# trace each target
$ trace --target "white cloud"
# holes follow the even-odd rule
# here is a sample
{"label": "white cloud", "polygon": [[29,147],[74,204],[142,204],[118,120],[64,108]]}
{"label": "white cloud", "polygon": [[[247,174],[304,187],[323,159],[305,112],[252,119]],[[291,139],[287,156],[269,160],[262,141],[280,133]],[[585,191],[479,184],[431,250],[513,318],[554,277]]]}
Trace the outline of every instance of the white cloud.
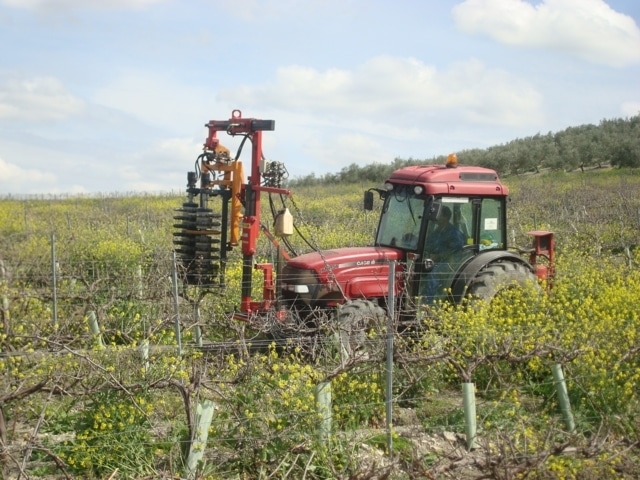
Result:
{"label": "white cloud", "polygon": [[109,10],[118,9],[136,9],[145,7],[156,3],[160,3],[167,0],[0,0],[0,5],[45,13],[85,9]]}
{"label": "white cloud", "polygon": [[[159,141],[143,151],[131,154],[119,159],[116,166],[111,172],[123,191],[152,191],[156,192],[173,190],[186,186],[187,171],[193,170],[196,158],[202,151],[203,135],[202,142],[199,143],[190,138],[175,138]],[[153,165],[152,169],[140,167]]]}
{"label": "white cloud", "polygon": [[378,56],[351,70],[330,69],[322,71],[296,65],[280,68],[273,83],[256,86],[245,86],[220,91],[220,98],[231,104],[240,102],[299,113],[313,111],[336,121],[351,124],[350,128],[359,128],[354,119],[406,126],[434,116],[462,116],[473,123],[501,125],[519,125],[539,122],[542,117],[541,110],[542,96],[528,82],[502,70],[487,68],[482,62],[475,60],[456,63],[441,71],[414,58]]}
{"label": "white cloud", "polygon": [[341,0],[210,0],[217,6],[225,10],[228,15],[250,22],[261,22],[286,18],[294,19],[299,17],[300,15],[309,16],[319,15],[328,11],[333,12],[338,16],[343,10],[352,8],[356,9],[358,5],[351,7],[352,2]]}
{"label": "white cloud", "polygon": [[8,79],[0,84],[0,121],[13,121],[17,120],[32,121],[38,123],[64,119],[81,113],[85,106],[83,101],[67,91],[60,81],[55,78],[46,76],[27,79]]}
{"label": "white cloud", "polygon": [[328,170],[336,172],[347,166],[352,164],[365,165],[393,159],[393,152],[389,151],[387,145],[383,145],[379,138],[371,135],[357,134],[337,134],[328,141],[317,132],[303,145],[303,150],[311,157],[322,161],[323,170]]}
{"label": "white cloud", "polygon": [[55,185],[57,179],[54,174],[33,168],[24,168],[0,158],[0,192],[17,194],[24,193],[36,193],[47,186]]}
{"label": "white cloud", "polygon": [[339,170],[353,163],[361,165],[387,162],[396,157],[427,157],[492,141],[499,131],[537,131],[545,127],[545,107],[543,95],[526,80],[504,70],[490,68],[476,59],[453,63],[442,70],[414,58],[378,56],[350,70],[334,68],[322,70],[296,65],[280,68],[272,82],[253,85],[242,85],[220,91],[218,98],[227,104],[242,105],[244,114],[276,119],[276,132],[264,139],[275,138],[275,144],[266,151],[288,161],[292,173],[294,162],[299,167],[295,175]]}
{"label": "white cloud", "polygon": [[615,11],[602,0],[544,0],[534,6],[523,0],[466,0],[452,9],[453,17],[459,29],[467,33],[474,34],[485,34],[498,41],[510,45],[561,51],[596,64],[618,67],[640,64],[640,28],[630,16]]}
{"label": "white cloud", "polygon": [[[214,98],[215,90],[208,90],[200,85],[196,86],[181,83],[169,74],[151,71],[123,69],[115,78],[97,90],[91,98],[95,103],[125,112],[146,123],[158,127],[167,127],[182,133],[186,129],[190,132],[195,128],[200,127],[209,120],[210,113],[219,111],[215,105]],[[231,113],[228,107],[223,110]]]}
{"label": "white cloud", "polygon": [[623,103],[621,107],[621,112],[622,116],[627,117],[631,117],[640,115],[640,101],[631,101]]}

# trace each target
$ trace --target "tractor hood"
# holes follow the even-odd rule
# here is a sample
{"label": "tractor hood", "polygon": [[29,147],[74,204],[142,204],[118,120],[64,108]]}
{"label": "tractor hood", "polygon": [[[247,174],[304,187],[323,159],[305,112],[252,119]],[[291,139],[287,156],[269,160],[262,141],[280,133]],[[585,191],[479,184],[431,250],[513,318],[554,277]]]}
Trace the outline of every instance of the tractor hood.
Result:
{"label": "tractor hood", "polygon": [[378,266],[387,265],[392,261],[398,261],[403,259],[403,253],[398,250],[386,247],[347,247],[305,254],[292,258],[287,262],[287,266],[295,268],[315,270],[317,272],[326,271],[330,269],[334,271],[355,268],[359,268],[365,266]]}
{"label": "tractor hood", "polygon": [[285,284],[308,284],[311,296],[317,298],[321,297],[329,292],[338,290],[348,298],[372,298],[385,296],[388,291],[388,282],[389,266],[391,262],[404,260],[404,251],[386,247],[349,247],[310,253],[290,259],[285,266]]}

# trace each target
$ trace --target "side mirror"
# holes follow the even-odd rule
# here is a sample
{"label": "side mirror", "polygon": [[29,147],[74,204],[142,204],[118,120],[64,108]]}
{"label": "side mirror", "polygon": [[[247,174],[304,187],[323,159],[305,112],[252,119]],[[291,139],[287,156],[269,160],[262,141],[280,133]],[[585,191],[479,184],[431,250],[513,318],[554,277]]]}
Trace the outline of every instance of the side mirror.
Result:
{"label": "side mirror", "polygon": [[440,215],[441,207],[442,209],[442,204],[439,202],[433,201],[430,205],[427,213],[429,222],[430,221],[436,221]]}
{"label": "side mirror", "polygon": [[373,208],[374,196],[373,191],[369,190],[364,192],[364,210],[370,211],[374,209]]}

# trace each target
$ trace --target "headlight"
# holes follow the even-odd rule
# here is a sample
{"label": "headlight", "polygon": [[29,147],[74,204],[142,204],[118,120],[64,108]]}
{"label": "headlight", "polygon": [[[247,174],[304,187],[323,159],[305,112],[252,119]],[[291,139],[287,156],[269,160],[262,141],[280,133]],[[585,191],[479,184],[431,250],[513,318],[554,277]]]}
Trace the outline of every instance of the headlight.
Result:
{"label": "headlight", "polygon": [[306,285],[297,285],[283,284],[282,286],[283,290],[290,291],[298,294],[309,293],[309,287]]}

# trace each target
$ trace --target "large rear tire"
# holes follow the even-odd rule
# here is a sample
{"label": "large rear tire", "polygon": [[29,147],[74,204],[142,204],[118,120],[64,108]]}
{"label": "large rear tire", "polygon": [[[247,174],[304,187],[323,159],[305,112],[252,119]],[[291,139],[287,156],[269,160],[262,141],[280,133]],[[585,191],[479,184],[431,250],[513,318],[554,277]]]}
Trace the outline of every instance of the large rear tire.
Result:
{"label": "large rear tire", "polygon": [[503,290],[517,288],[533,288],[540,289],[536,277],[526,264],[508,261],[499,261],[489,265],[479,272],[476,276],[470,283],[467,288],[466,297],[473,299],[480,299],[489,302],[502,292]]}
{"label": "large rear tire", "polygon": [[337,308],[334,317],[335,332],[342,354],[348,358],[352,358],[359,354],[367,354],[371,356],[376,350],[382,350],[376,348],[382,342],[375,342],[376,338],[381,339],[387,316],[385,310],[377,304],[371,301],[358,299],[347,302]]}

